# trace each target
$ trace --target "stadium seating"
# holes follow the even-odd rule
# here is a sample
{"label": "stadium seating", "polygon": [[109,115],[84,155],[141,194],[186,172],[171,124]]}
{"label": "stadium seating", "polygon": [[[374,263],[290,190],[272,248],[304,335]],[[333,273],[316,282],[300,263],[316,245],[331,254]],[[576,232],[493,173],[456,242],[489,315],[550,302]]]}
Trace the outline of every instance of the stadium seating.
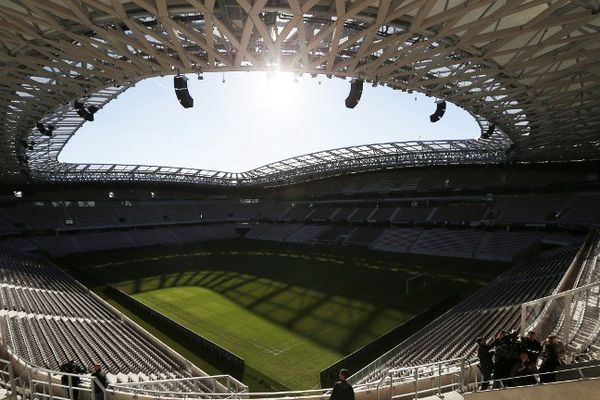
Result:
{"label": "stadium seating", "polygon": [[140,330],[136,329],[92,295],[89,291],[49,263],[37,258],[9,253],[0,253],[0,270],[1,274],[0,289],[0,328],[6,344],[14,356],[35,366],[57,369],[63,363],[71,359],[86,368],[96,362],[100,362],[112,381],[128,382],[130,378],[126,375],[161,378],[191,376],[180,360],[173,359]]}
{"label": "stadium seating", "polygon": [[315,206],[315,210],[308,218],[312,221],[318,222],[325,221],[331,221],[333,215],[338,212],[339,208],[335,207]]}
{"label": "stadium seating", "polygon": [[528,224],[543,223],[553,219],[565,206],[572,197],[572,194],[546,194],[544,195],[534,195],[526,196],[522,195],[498,198],[493,207],[492,212],[495,217],[495,222],[502,223],[519,223]]}
{"label": "stadium seating", "polygon": [[337,212],[331,216],[332,221],[337,222],[346,222],[358,209],[354,207],[343,207],[337,210]]}
{"label": "stadium seating", "polygon": [[390,223],[393,217],[396,212],[397,208],[393,207],[378,207],[375,212],[375,213],[370,216],[369,221],[373,222],[382,223]]}
{"label": "stadium seating", "polygon": [[572,224],[576,225],[579,224],[588,225],[600,223],[600,207],[598,206],[600,203],[600,193],[581,193],[576,196],[573,201],[565,205],[562,215],[559,219],[559,222],[563,224]]}
{"label": "stadium seating", "polygon": [[436,210],[434,207],[429,207],[425,206],[421,207],[404,206],[399,208],[394,216],[393,215],[392,221],[396,223],[426,222],[430,220],[430,218]]}
{"label": "stadium seating", "polygon": [[430,255],[452,256],[468,258],[473,258],[478,245],[481,239],[481,232],[470,230],[460,230],[456,231],[443,229],[433,229],[424,231],[418,238],[415,243],[411,246],[410,252],[414,253]]}
{"label": "stadium seating", "polygon": [[423,232],[421,229],[403,228],[391,228],[385,230],[374,242],[371,246],[372,249],[396,252],[403,252],[407,253],[411,247]]}
{"label": "stadium seating", "polygon": [[370,216],[376,211],[376,209],[372,207],[361,207],[357,209],[356,209],[354,213],[353,213],[348,217],[348,221],[351,222],[359,222],[368,221]]}
{"label": "stadium seating", "polygon": [[282,218],[282,220],[287,221],[302,221],[313,211],[308,205],[304,204],[302,205],[297,205],[291,208]]}
{"label": "stadium seating", "polygon": [[358,227],[357,229],[353,230],[349,236],[344,240],[343,244],[347,245],[365,247],[369,247],[383,232],[385,228],[379,227]]}
{"label": "stadium seating", "polygon": [[377,360],[358,373],[356,379],[353,383],[377,381],[386,374],[389,369],[394,367],[416,365],[459,357],[474,357],[476,349],[474,341],[479,335],[489,339],[500,329],[510,330],[518,327],[520,319],[520,303],[545,296],[551,293],[560,281],[577,251],[577,247],[571,247],[569,251],[563,251],[560,255],[535,257],[524,260],[499,277],[490,284],[462,302],[418,332],[414,334]]}
{"label": "stadium seating", "polygon": [[430,219],[436,222],[443,222],[460,223],[480,221],[484,219],[488,208],[487,204],[456,204],[452,205],[441,205],[437,207],[436,211]]}
{"label": "stadium seating", "polygon": [[545,235],[543,232],[529,231],[518,232],[498,231],[488,232],[482,236],[481,242],[477,249],[476,258],[488,260],[509,261],[513,259],[516,255],[542,240]]}
{"label": "stadium seating", "polygon": [[78,227],[111,227],[120,225],[116,209],[112,206],[99,206],[97,207],[71,207],[67,209],[67,212]]}
{"label": "stadium seating", "polygon": [[359,228],[355,228],[344,226],[334,226],[322,232],[314,238],[314,242],[320,244],[324,244],[329,245],[341,243],[347,237],[354,231]]}
{"label": "stadium seating", "polygon": [[310,243],[323,231],[328,228],[326,226],[318,225],[301,225],[298,230],[297,230],[286,237],[286,242],[301,243]]}

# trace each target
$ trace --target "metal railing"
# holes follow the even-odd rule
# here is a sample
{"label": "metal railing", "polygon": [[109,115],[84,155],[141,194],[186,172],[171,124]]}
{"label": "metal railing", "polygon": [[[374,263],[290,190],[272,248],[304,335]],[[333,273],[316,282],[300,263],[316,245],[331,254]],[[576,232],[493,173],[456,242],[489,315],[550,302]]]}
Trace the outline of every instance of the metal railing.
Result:
{"label": "metal railing", "polygon": [[[227,375],[112,384],[105,388],[94,377],[60,372],[43,368],[26,367],[18,377],[15,373],[14,366],[9,360],[0,359],[0,388],[6,390],[9,396],[26,400],[108,400],[120,398],[174,400],[199,398],[220,400],[231,399],[266,400],[284,399],[327,400],[331,394],[331,389],[320,389],[297,391],[267,392],[249,392],[247,387]],[[533,385],[540,383],[575,381],[600,376],[600,365],[576,366],[559,370],[487,381],[481,381],[476,361],[463,358],[457,358],[422,365],[390,369],[379,381],[354,386],[355,392],[359,395],[364,392],[376,392],[376,400],[415,399],[435,395],[442,398],[444,394],[452,391],[461,394],[482,391],[481,385],[487,383],[490,390]],[[194,391],[193,384],[214,385],[207,391]],[[521,384],[525,378],[533,378],[526,384]]]}
{"label": "metal railing", "polygon": [[[382,399],[384,390],[387,394],[386,398],[392,399],[411,398],[417,399],[422,395],[436,395],[440,396],[444,393],[450,391],[457,391],[462,393],[464,386],[468,382],[469,372],[472,368],[474,362],[463,357],[425,364],[391,369],[375,385],[378,400]],[[364,385],[367,387],[373,383]]]}
{"label": "metal railing", "polygon": [[129,393],[135,396],[146,395],[163,399],[177,399],[186,398],[203,397],[210,393],[210,395],[220,399],[236,399],[247,398],[248,394],[248,387],[230,376],[231,375],[217,375],[213,376],[197,377],[134,382],[120,383],[108,386],[110,392]]}
{"label": "metal railing", "polygon": [[[519,387],[530,386],[542,383],[564,382],[580,380],[586,380],[592,378],[596,378],[600,376],[600,365],[587,365],[576,367],[559,369],[554,371],[546,372],[538,372],[530,374],[485,381],[477,379],[479,375],[475,375],[476,378],[474,382],[468,385],[466,389],[470,392],[476,392],[489,391],[499,389],[508,389],[512,387]],[[518,384],[527,378],[532,378],[531,383],[525,384]],[[481,386],[487,384],[487,389],[481,389]]]}

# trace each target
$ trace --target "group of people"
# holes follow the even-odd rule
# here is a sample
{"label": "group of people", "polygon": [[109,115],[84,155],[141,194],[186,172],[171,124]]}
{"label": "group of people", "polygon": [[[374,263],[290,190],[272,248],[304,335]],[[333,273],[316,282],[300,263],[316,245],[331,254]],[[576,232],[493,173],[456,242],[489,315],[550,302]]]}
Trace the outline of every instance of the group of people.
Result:
{"label": "group of people", "polygon": [[494,387],[517,386],[533,385],[538,383],[536,377],[539,373],[539,383],[553,382],[556,380],[555,371],[563,362],[565,348],[555,335],[550,335],[542,344],[537,338],[535,332],[531,331],[521,338],[515,331],[508,332],[502,329],[490,343],[482,337],[477,338],[479,365],[482,375],[481,391],[487,389],[493,379]]}
{"label": "group of people", "polygon": [[[85,369],[74,362],[74,360],[69,360],[61,365],[59,371],[65,373],[61,378],[61,384],[65,387],[67,398],[74,400],[79,400],[79,390],[78,388],[81,382],[81,378],[78,376],[86,373]],[[104,400],[104,391],[108,384],[106,375],[102,369],[100,363],[95,363],[91,368],[91,376],[93,379],[94,400]]]}

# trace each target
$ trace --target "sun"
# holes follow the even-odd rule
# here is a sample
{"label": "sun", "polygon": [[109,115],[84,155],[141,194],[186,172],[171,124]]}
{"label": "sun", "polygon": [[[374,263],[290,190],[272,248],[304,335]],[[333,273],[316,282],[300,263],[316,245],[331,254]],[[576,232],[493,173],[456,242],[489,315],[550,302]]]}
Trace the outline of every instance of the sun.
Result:
{"label": "sun", "polygon": [[257,100],[261,102],[267,108],[275,110],[284,108],[289,106],[300,100],[303,92],[302,87],[302,78],[290,72],[270,71],[265,74],[264,87],[257,91]]}

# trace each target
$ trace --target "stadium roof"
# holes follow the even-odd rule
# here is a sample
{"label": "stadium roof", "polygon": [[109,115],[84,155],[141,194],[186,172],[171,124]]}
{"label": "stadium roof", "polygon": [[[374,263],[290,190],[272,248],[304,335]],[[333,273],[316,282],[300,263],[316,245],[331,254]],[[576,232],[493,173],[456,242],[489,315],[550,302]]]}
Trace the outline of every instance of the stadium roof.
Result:
{"label": "stadium roof", "polygon": [[[412,153],[412,157],[390,157],[376,146],[327,152],[334,160],[318,156],[322,153],[298,157],[239,174],[225,172],[194,170],[194,176],[227,177],[212,184],[266,183],[300,176],[298,172],[344,171],[414,165],[417,158],[433,163],[502,161],[498,146],[507,149],[509,137],[521,161],[538,161],[600,158],[600,0],[380,0],[333,1],[329,0],[134,0],[0,0],[0,67],[3,78],[0,84],[0,179],[7,182],[27,175],[46,180],[136,180],[143,169],[145,179],[175,181],[186,174],[182,168],[76,165],[59,163],[56,156],[84,121],[73,108],[74,100],[101,107],[127,88],[144,78],[164,74],[251,70],[281,70],[365,79],[402,90],[416,90],[457,104],[474,115],[485,132],[493,124],[497,139],[453,143],[451,155],[442,144],[392,144],[398,154]],[[57,126],[51,138],[45,137],[36,127],[37,122]],[[430,154],[424,157],[413,156],[421,151]],[[378,155],[365,158],[365,152]]]}

